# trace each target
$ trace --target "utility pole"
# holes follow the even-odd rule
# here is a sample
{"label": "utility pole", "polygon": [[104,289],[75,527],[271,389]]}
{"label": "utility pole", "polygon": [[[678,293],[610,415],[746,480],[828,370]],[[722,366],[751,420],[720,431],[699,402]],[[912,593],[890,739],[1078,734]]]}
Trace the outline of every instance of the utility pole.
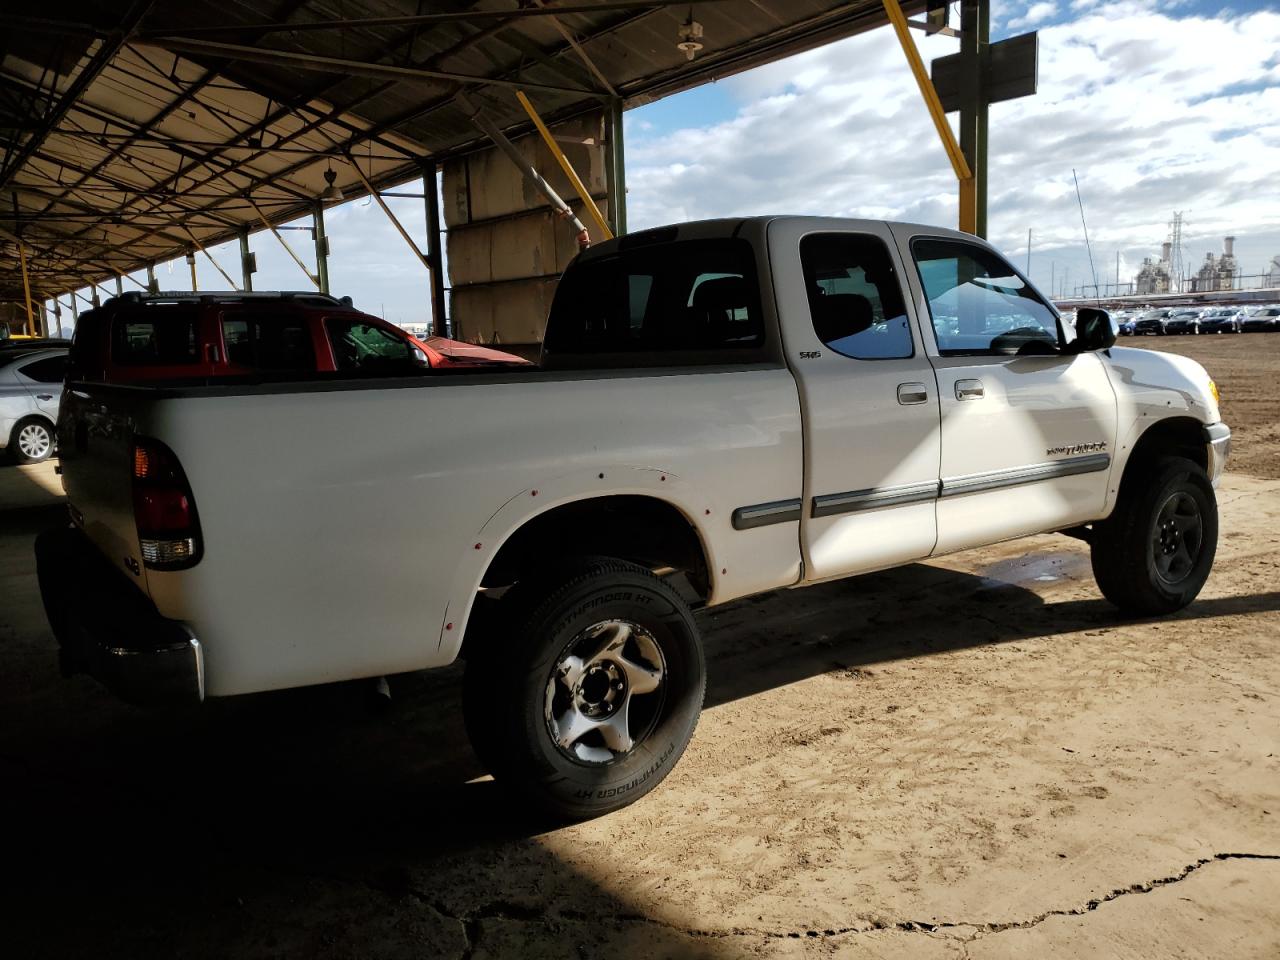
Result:
{"label": "utility pole", "polygon": [[[990,42],[990,0],[961,0],[961,18],[960,55],[968,68],[964,77],[960,106],[960,145],[972,174],[971,201],[973,208],[975,236],[987,237],[987,145],[989,102],[987,87],[987,66]],[[962,185],[961,205],[966,203]]]}
{"label": "utility pole", "polygon": [[1025,272],[1028,278],[1030,277],[1031,251],[1032,243],[1032,229],[1029,227],[1028,232],[1027,246],[1026,265]]}

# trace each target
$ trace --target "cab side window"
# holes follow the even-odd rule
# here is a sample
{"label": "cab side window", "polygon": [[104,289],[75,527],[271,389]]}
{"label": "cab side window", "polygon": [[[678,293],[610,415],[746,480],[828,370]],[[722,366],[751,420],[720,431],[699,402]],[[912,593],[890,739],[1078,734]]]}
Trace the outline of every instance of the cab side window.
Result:
{"label": "cab side window", "polygon": [[965,242],[939,238],[919,238],[912,242],[912,251],[926,295],[940,355],[945,356],[988,355],[1052,355],[1059,351],[1059,328],[1056,311],[1041,300],[1010,264],[991,251]]}
{"label": "cab side window", "polygon": [[800,253],[814,330],[824,345],[843,356],[861,360],[908,358],[913,355],[913,344],[899,282],[887,248],[879,239],[866,235],[842,234],[810,234],[801,240]]}
{"label": "cab side window", "polygon": [[220,318],[227,362],[233,365],[259,370],[282,371],[315,371],[316,363],[309,321],[302,317],[255,314],[248,311],[228,311]]}

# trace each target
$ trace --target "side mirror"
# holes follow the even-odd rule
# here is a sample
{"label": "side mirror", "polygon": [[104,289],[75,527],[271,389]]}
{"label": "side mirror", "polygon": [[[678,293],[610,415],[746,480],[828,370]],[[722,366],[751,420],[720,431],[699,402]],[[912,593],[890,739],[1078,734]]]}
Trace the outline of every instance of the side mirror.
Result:
{"label": "side mirror", "polygon": [[423,350],[417,347],[412,347],[412,353],[414,361],[417,365],[428,369],[431,365],[427,356],[423,351]]}
{"label": "side mirror", "polygon": [[1079,307],[1076,316],[1076,338],[1071,345],[1072,352],[1079,353],[1104,350],[1113,346],[1116,341],[1115,329],[1107,311],[1091,307]]}

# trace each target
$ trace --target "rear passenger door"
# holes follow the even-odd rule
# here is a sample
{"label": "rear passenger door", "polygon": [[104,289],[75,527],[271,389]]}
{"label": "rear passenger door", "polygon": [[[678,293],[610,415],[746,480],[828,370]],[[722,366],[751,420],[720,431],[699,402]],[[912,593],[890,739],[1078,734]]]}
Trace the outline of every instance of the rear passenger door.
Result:
{"label": "rear passenger door", "polygon": [[18,370],[24,386],[34,399],[37,408],[52,421],[57,422],[61,392],[67,365],[67,356],[65,352],[60,354],[48,355],[36,360],[19,366]]}
{"label": "rear passenger door", "polygon": [[937,391],[902,290],[902,269],[888,227],[873,222],[848,230],[833,230],[827,221],[776,221],[770,228],[769,241],[788,362],[798,381],[804,418],[804,493],[801,532],[807,581],[816,581],[885,567],[929,556],[936,541],[935,507],[939,473],[939,417]]}

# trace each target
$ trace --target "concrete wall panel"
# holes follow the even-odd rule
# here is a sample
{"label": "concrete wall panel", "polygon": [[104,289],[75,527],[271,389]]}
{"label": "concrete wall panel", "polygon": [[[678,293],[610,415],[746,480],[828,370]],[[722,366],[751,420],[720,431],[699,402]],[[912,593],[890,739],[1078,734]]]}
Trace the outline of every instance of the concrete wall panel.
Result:
{"label": "concrete wall panel", "polygon": [[[529,347],[522,353],[536,353],[557,280],[579,249],[571,225],[560,217],[503,152],[492,148],[444,164],[442,189],[452,317],[456,337],[474,342]],[[608,212],[603,113],[568,121],[553,128],[563,150],[607,218]],[[597,230],[551,152],[536,134],[516,139],[516,146],[600,240]]]}

